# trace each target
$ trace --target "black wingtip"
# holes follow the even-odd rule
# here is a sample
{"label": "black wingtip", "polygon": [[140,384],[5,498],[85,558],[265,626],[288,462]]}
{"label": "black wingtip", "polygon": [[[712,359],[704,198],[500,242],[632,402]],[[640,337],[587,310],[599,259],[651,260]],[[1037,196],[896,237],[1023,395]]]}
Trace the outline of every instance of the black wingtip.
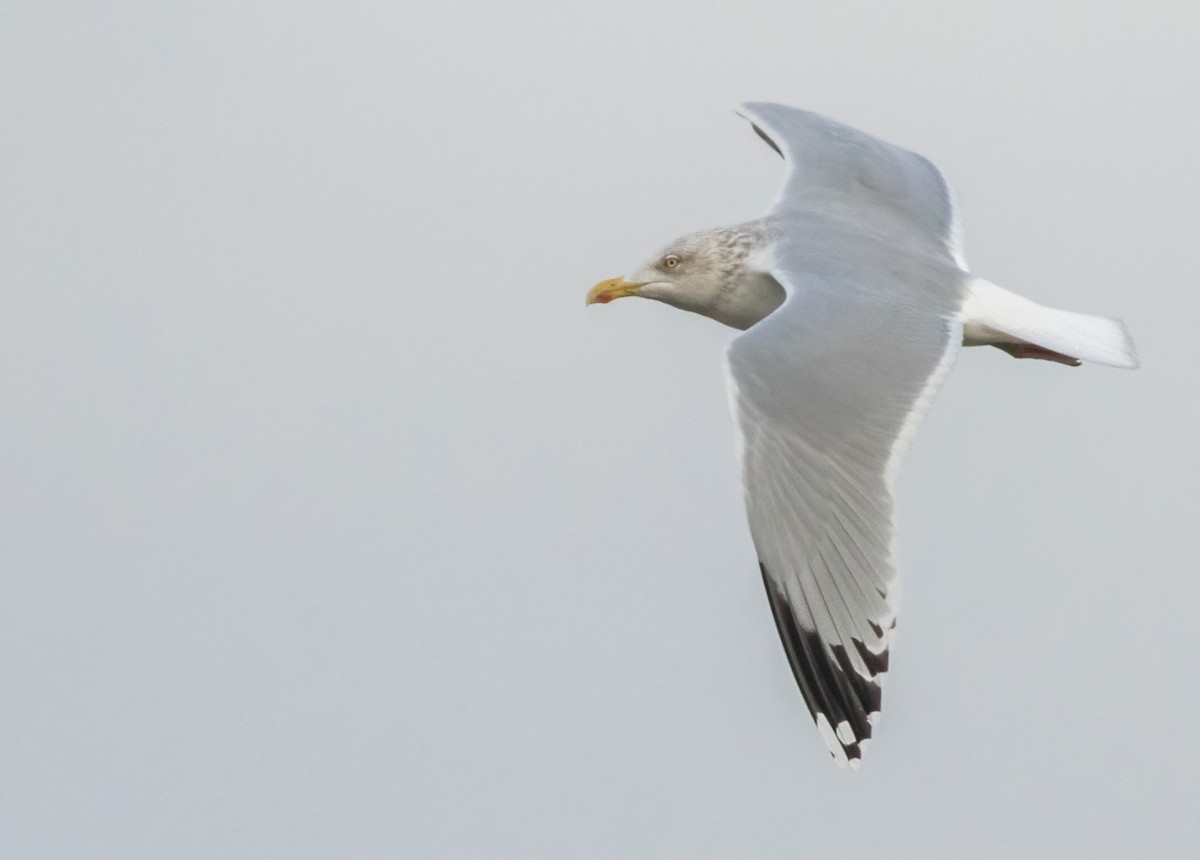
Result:
{"label": "black wingtip", "polygon": [[771,137],[770,137],[756,124],[752,122],[751,124],[753,129],[761,139],[767,143],[782,159],[784,156],[780,148]]}
{"label": "black wingtip", "polygon": [[862,743],[872,737],[872,727],[869,716],[879,712],[881,704],[881,687],[875,676],[887,670],[888,652],[874,654],[855,638],[852,642],[872,676],[866,677],[856,670],[844,646],[840,644],[827,646],[815,630],[808,630],[799,622],[788,596],[770,579],[765,565],[759,563],[765,588],[780,637],[796,680],[809,711],[835,758],[839,752],[850,762],[857,762],[862,757]]}

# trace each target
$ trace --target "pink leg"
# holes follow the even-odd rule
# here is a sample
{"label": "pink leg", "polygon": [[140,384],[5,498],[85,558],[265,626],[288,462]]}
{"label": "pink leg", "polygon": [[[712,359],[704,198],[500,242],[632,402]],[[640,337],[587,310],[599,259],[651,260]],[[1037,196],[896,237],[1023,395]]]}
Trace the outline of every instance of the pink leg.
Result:
{"label": "pink leg", "polygon": [[998,343],[993,345],[1019,359],[1025,358],[1046,360],[1071,366],[1081,366],[1081,361],[1073,357],[1063,354],[1029,343]]}

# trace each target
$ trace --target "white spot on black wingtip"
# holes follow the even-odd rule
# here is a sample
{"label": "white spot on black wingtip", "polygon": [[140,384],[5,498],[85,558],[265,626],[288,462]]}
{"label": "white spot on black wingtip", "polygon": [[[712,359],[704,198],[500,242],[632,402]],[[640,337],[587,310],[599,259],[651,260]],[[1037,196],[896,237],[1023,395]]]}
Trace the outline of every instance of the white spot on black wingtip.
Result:
{"label": "white spot on black wingtip", "polygon": [[816,715],[815,720],[818,729],[830,750],[831,754],[839,765],[847,765],[848,756],[844,746],[840,743],[836,734],[825,714],[821,713]]}

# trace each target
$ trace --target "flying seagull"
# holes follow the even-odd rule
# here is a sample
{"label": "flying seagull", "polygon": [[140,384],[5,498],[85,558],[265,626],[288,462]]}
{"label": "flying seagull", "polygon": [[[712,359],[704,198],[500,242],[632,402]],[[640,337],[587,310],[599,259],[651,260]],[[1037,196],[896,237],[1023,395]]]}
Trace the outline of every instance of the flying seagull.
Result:
{"label": "flying seagull", "polygon": [[744,331],[727,347],[727,369],[749,524],[771,610],[797,684],[823,738],[838,763],[858,765],[879,711],[897,610],[892,551],[893,484],[899,464],[924,412],[964,346],[992,345],[1018,358],[1041,359],[1077,367],[1083,360],[1128,369],[1138,364],[1129,335],[1120,321],[1043,307],[969,273],[962,254],[960,221],[948,184],[927,159],[817,114],[778,104],[748,103],[738,111],[788,166],[783,189],[766,217],[734,226],[694,233],[675,240],[629,276],[600,282],[587,294],[588,305],[631,295],[654,299]]}

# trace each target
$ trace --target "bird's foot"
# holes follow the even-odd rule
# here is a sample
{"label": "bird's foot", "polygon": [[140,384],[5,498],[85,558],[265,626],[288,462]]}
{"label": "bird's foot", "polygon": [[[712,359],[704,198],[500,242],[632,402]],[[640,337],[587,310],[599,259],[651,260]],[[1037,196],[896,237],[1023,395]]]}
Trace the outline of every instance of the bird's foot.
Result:
{"label": "bird's foot", "polygon": [[1026,343],[1003,343],[994,345],[1017,359],[1040,359],[1072,366],[1080,366],[1082,362],[1079,359],[1032,344]]}

